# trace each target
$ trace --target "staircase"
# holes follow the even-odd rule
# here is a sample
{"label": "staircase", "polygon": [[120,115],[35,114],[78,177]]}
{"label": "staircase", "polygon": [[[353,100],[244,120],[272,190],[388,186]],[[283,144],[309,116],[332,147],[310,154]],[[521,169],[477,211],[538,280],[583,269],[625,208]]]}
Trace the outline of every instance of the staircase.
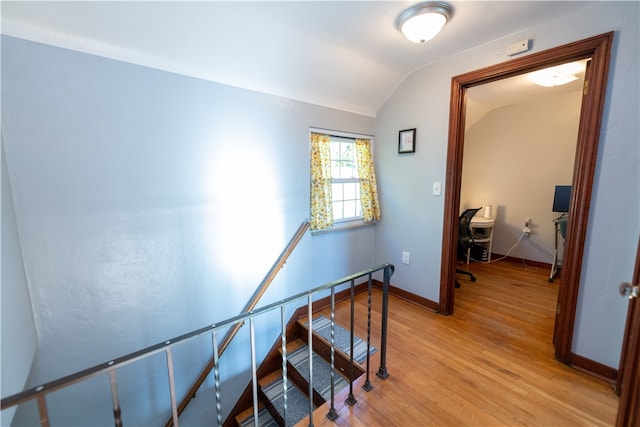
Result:
{"label": "staircase", "polygon": [[[287,407],[285,424],[283,375],[282,368],[282,348],[280,342],[276,343],[258,370],[258,425],[271,427],[280,426],[292,426],[309,416],[310,407],[309,390],[309,357],[307,316],[299,317],[294,315],[287,328],[286,363],[287,377]],[[328,319],[321,317],[314,317],[312,341],[312,356],[313,388],[312,405],[313,411],[331,400],[331,347],[328,339],[329,323]],[[244,427],[254,426],[254,409],[252,403],[252,384],[249,384],[224,424],[227,427],[237,426]],[[334,396],[349,386],[349,378],[351,371],[349,348],[349,341],[340,348],[335,348],[334,357]],[[340,340],[344,341],[349,332],[336,324],[335,340],[336,346],[340,347]],[[366,371],[355,361],[353,367],[353,381]],[[354,345],[354,351],[362,346],[363,341],[357,340],[361,345]],[[364,349],[366,357],[366,341]]]}
{"label": "staircase", "polygon": [[[119,357],[30,388],[1,399],[0,409],[4,410],[29,402],[44,427],[50,426],[47,396],[55,391],[66,389],[71,393],[79,391],[71,387],[100,375],[108,376],[107,383],[111,392],[111,403],[114,425],[123,426],[119,387],[117,378],[119,370],[128,365],[164,352],[170,394],[171,418],[165,423],[166,427],[179,426],[179,416],[196,393],[209,374],[213,371],[216,411],[216,425],[228,427],[256,423],[249,417],[258,412],[258,425],[286,425],[293,425],[296,419],[301,420],[319,406],[331,406],[326,416],[334,421],[337,416],[331,395],[337,396],[337,388],[348,384],[340,396],[341,401],[348,391],[349,395],[345,402],[353,406],[356,402],[353,393],[354,380],[366,373],[361,364],[367,367],[366,377],[362,388],[368,392],[371,388],[369,381],[370,363],[367,353],[375,349],[337,325],[332,338],[331,323],[326,318],[314,319],[311,337],[306,326],[307,313],[330,308],[331,317],[335,316],[335,300],[351,300],[350,325],[355,325],[354,304],[356,291],[367,292],[366,333],[369,337],[373,328],[379,339],[379,368],[375,376],[387,379],[386,358],[390,279],[396,268],[391,264],[384,264],[311,289],[256,309],[255,305],[276,270],[281,267],[286,257],[283,253],[240,315],[186,333]],[[254,356],[253,322],[264,318],[265,314],[279,308],[284,316],[285,308],[304,299],[308,300],[306,309],[299,309],[287,325],[281,320],[287,346],[281,354],[282,344],[275,344],[258,369],[252,360],[251,375],[256,381],[247,387],[225,421],[221,422],[223,392],[220,380],[220,357],[243,324],[249,323],[252,337],[249,349]],[[212,340],[212,357],[179,403],[176,393],[173,350],[196,338],[205,336]],[[380,305],[379,328],[371,322],[373,280],[378,283],[383,295],[374,303]],[[334,342],[334,394],[328,382],[318,377],[330,377],[332,373],[326,362],[331,360],[332,351],[328,341]],[[287,386],[287,415],[284,414],[284,385],[278,382],[285,376],[281,369],[286,370]],[[310,401],[305,390],[309,390],[309,372],[313,372],[311,380],[314,389]],[[313,370],[308,369],[309,346],[314,351],[311,357]],[[241,416],[242,412],[255,406],[256,410],[249,410],[251,415]],[[383,282],[373,279],[376,274],[383,274]],[[309,222],[303,224],[297,234],[303,233]],[[223,330],[227,333],[220,342],[217,337]],[[345,285],[350,287],[336,293],[336,288]],[[163,372],[155,370],[149,381]],[[360,312],[358,325],[366,318]],[[330,296],[317,298],[320,294],[328,292]],[[292,249],[290,242],[285,252],[289,253]],[[356,285],[357,279],[366,281]],[[63,407],[58,400],[57,408]],[[130,410],[130,403],[124,410]],[[283,366],[285,355],[287,363]]]}

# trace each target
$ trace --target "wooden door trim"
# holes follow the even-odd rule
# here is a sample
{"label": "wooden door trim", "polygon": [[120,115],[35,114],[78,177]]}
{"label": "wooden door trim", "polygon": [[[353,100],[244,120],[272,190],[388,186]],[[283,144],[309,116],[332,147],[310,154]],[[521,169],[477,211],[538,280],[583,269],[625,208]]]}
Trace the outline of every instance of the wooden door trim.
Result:
{"label": "wooden door trim", "polygon": [[[617,392],[621,394],[616,423],[616,427],[623,427],[637,425],[640,421],[640,311],[640,299],[636,298],[629,301],[627,317],[623,342],[617,387]],[[640,240],[639,240],[633,277],[631,283],[633,286],[640,286]]]}
{"label": "wooden door trim", "polygon": [[614,33],[610,32],[453,77],[451,83],[451,101],[445,183],[446,187],[442,250],[440,301],[441,314],[452,314],[454,307],[455,264],[457,248],[457,231],[460,200],[465,121],[466,92],[468,88],[567,62],[590,58],[591,78],[583,102],[577,142],[573,181],[573,187],[563,263],[563,277],[558,299],[558,311],[556,319],[556,357],[565,363],[569,362],[584,249],[600,131],[602,111],[604,104],[611,49]]}

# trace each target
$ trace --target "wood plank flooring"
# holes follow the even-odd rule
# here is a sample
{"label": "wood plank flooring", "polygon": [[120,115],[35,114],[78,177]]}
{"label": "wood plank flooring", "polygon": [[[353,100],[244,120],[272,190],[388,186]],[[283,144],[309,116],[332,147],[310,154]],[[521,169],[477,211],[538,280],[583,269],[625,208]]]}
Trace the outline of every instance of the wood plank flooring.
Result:
{"label": "wood plank flooring", "polygon": [[[479,279],[474,284],[461,275],[462,287],[456,291],[455,313],[451,317],[435,314],[396,297],[390,299],[387,364],[389,377],[386,381],[375,376],[379,365],[379,352],[372,358],[370,379],[374,389],[370,392],[362,391],[363,377],[354,385],[354,395],[358,402],[354,407],[343,404],[349,390],[337,396],[335,408],[340,417],[333,423],[325,417],[329,407],[315,412],[314,426],[613,426],[619,401],[609,384],[555,361],[552,340],[558,281],[548,283],[548,270],[540,268],[526,268],[521,264],[498,262],[489,265],[476,263],[469,266]],[[359,294],[356,305],[356,334],[366,338],[366,294]],[[374,346],[379,344],[380,293],[375,291],[372,318]],[[349,304],[340,304],[335,318],[338,323],[348,326]],[[298,425],[308,425],[309,420],[305,419]]]}

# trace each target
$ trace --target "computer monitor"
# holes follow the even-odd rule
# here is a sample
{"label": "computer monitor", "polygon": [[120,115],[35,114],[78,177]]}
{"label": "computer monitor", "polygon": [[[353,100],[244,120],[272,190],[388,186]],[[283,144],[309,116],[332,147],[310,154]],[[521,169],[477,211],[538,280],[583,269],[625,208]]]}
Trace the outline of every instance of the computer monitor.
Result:
{"label": "computer monitor", "polygon": [[570,200],[571,196],[571,186],[567,185],[559,185],[555,187],[555,191],[552,212],[561,212],[565,213],[569,211]]}

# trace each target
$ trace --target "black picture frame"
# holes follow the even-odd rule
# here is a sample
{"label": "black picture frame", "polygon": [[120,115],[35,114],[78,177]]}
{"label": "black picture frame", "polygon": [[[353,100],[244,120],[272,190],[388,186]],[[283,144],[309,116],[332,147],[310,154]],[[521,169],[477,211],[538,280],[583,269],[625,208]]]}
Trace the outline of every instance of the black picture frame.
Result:
{"label": "black picture frame", "polygon": [[411,129],[407,129],[399,131],[398,149],[398,153],[402,154],[405,153],[415,153],[416,135],[416,127]]}

